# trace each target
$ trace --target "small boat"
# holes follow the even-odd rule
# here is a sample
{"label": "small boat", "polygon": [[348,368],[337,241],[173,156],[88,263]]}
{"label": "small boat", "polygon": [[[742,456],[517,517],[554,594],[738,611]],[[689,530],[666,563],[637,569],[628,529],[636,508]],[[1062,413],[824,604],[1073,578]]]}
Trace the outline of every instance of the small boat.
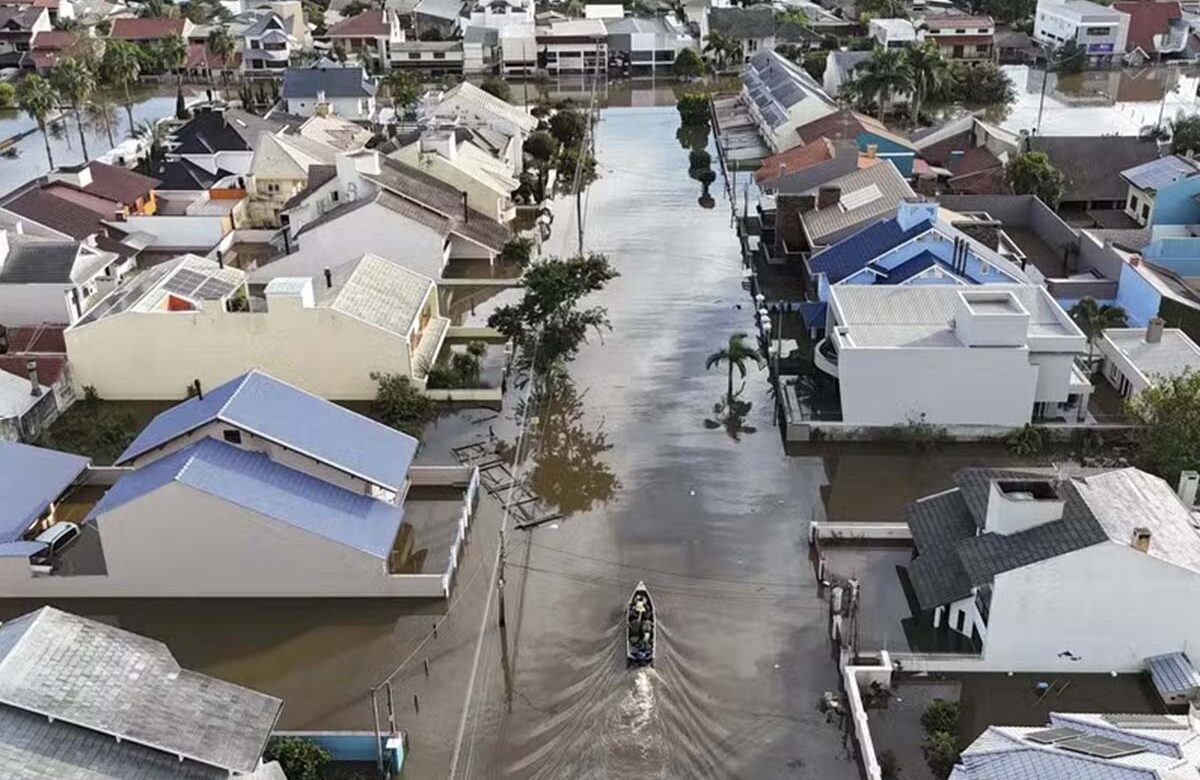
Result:
{"label": "small boat", "polygon": [[630,598],[627,615],[627,658],[630,663],[639,664],[653,663],[655,642],[656,619],[652,600],[644,582],[639,581]]}

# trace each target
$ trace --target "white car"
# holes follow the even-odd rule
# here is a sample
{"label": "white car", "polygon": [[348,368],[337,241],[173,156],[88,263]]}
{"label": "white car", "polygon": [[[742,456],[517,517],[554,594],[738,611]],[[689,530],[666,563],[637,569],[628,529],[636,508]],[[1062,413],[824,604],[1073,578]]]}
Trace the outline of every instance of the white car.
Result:
{"label": "white car", "polygon": [[81,528],[76,524],[71,522],[60,522],[55,524],[38,534],[34,541],[45,544],[45,548],[33,556],[34,563],[47,563],[79,537]]}

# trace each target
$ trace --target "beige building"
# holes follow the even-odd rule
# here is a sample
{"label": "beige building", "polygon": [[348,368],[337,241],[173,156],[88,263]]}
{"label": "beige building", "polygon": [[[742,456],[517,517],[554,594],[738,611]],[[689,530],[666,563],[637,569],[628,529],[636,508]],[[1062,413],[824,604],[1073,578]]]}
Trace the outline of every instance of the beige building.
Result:
{"label": "beige building", "polygon": [[169,399],[181,397],[197,379],[203,388],[214,386],[256,367],[314,394],[337,400],[368,400],[376,395],[372,372],[407,374],[422,388],[448,329],[449,320],[441,316],[433,280],[370,253],[357,260],[328,269],[316,277],[278,277],[267,284],[263,297],[249,296],[245,273],[189,254],[147,270],[116,289],[64,334],[76,386],[91,386],[106,399]]}
{"label": "beige building", "polygon": [[474,143],[470,131],[457,129],[442,129],[425,133],[419,140],[395,152],[392,158],[413,166],[466,193],[468,206],[501,223],[509,223],[517,213],[511,194],[519,187],[519,182],[512,174],[508,164]]}

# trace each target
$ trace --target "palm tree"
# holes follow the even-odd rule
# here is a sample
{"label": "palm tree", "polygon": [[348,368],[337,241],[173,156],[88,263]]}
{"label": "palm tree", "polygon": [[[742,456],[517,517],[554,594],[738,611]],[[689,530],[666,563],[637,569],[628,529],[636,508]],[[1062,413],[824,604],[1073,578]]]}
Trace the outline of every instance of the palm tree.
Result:
{"label": "palm tree", "polygon": [[109,97],[100,95],[87,104],[85,109],[89,123],[94,127],[103,128],[107,135],[111,148],[116,146],[112,127],[118,122],[115,105]]}
{"label": "palm tree", "polygon": [[152,120],[138,123],[134,131],[134,136],[146,143],[149,159],[152,167],[161,162],[165,155],[166,144],[170,136],[170,127],[164,122]]}
{"label": "palm tree", "polygon": [[1077,302],[1069,311],[1069,315],[1088,339],[1088,358],[1087,367],[1091,372],[1095,343],[1106,328],[1122,328],[1127,326],[1127,318],[1125,310],[1119,306],[1111,304],[1100,305],[1089,295]]}
{"label": "palm tree", "polygon": [[36,121],[39,129],[43,136],[50,168],[55,167],[47,129],[47,118],[58,108],[60,97],[53,84],[36,73],[26,76],[16,87],[16,102],[18,107]]}
{"label": "palm tree", "polygon": [[[221,64],[221,77],[223,89],[227,90],[227,84],[228,74],[227,67],[235,52],[237,47],[227,25],[223,25],[211,33],[206,44],[206,51]],[[209,71],[209,78],[211,84],[212,78],[210,64]]]}
{"label": "palm tree", "polygon": [[883,121],[888,102],[897,91],[905,91],[911,88],[908,75],[903,65],[903,53],[899,50],[890,50],[877,46],[871,57],[862,67],[858,81],[858,85],[864,96],[872,96],[877,100],[879,121]]}
{"label": "palm tree", "polygon": [[158,54],[162,68],[167,71],[174,71],[177,76],[177,98],[176,119],[187,119],[182,92],[183,69],[186,64],[188,49],[187,44],[179,33],[175,33],[162,40],[159,46]]}
{"label": "palm tree", "polygon": [[758,351],[744,342],[749,336],[744,332],[737,332],[730,335],[727,346],[710,354],[706,360],[706,370],[719,365],[723,362],[728,364],[728,375],[727,400],[732,404],[734,396],[733,389],[733,375],[735,367],[743,379],[747,374],[745,363],[749,359],[756,361],[760,358]]}
{"label": "palm tree", "polygon": [[706,38],[703,52],[714,57],[720,67],[724,67],[730,57],[737,57],[741,55],[742,47],[741,42],[718,31],[711,31]]}
{"label": "palm tree", "polygon": [[102,70],[107,80],[113,85],[122,87],[124,92],[124,104],[128,115],[130,131],[135,127],[130,92],[130,85],[137,82],[141,72],[141,64],[135,44],[117,39],[109,39],[103,57]]}
{"label": "palm tree", "polygon": [[912,122],[914,126],[919,124],[920,109],[925,99],[940,88],[946,76],[947,66],[934,41],[928,41],[921,45],[904,50],[903,67],[912,92],[911,109]]}
{"label": "palm tree", "polygon": [[51,74],[60,94],[69,102],[76,119],[85,163],[89,161],[81,109],[89,100],[96,87],[96,80],[89,65],[85,62],[71,57],[61,59]]}

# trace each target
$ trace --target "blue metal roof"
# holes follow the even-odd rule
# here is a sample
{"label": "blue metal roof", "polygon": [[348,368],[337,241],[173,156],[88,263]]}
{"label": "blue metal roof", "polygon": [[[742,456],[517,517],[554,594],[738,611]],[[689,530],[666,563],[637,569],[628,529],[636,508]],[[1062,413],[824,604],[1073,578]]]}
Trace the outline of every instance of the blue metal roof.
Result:
{"label": "blue metal roof", "polygon": [[830,284],[835,284],[861,269],[881,254],[930,229],[933,222],[926,220],[917,224],[908,230],[903,230],[895,217],[875,222],[810,257],[807,261],[811,275],[825,274]]}
{"label": "blue metal roof", "polygon": [[802,302],[799,307],[801,315],[807,327],[812,328],[825,328],[827,317],[827,302]]}
{"label": "blue metal roof", "polygon": [[16,541],[79,476],[89,466],[90,460],[85,457],[13,442],[0,442],[0,513],[0,543]]}
{"label": "blue metal roof", "polygon": [[1156,190],[1171,184],[1180,179],[1198,172],[1195,163],[1177,155],[1171,155],[1143,163],[1120,172],[1124,178],[1136,187],[1143,190]]}
{"label": "blue metal roof", "polygon": [[388,557],[403,520],[403,508],[344,489],[273,461],[264,453],[243,450],[233,445],[208,437],[122,477],[91,511],[89,520],[175,481],[311,533],[384,559]]}
{"label": "blue metal roof", "polygon": [[938,257],[929,250],[923,250],[908,260],[902,263],[889,271],[883,271],[886,285],[898,285],[932,267],[940,262]]}
{"label": "blue metal roof", "polygon": [[403,486],[418,445],[416,439],[257,371],[252,371],[214,389],[202,398],[192,398],[156,416],[116,461],[120,465],[215,420],[248,432],[390,490],[397,491]]}
{"label": "blue metal roof", "polygon": [[1200,688],[1200,674],[1194,667],[1185,653],[1180,651],[1146,658],[1145,662],[1155,687],[1163,697],[1175,695],[1190,695]]}

